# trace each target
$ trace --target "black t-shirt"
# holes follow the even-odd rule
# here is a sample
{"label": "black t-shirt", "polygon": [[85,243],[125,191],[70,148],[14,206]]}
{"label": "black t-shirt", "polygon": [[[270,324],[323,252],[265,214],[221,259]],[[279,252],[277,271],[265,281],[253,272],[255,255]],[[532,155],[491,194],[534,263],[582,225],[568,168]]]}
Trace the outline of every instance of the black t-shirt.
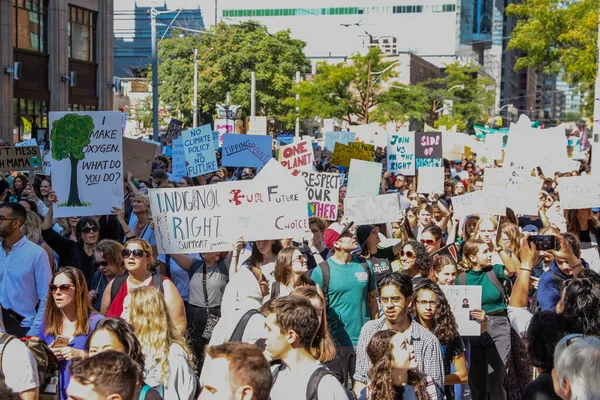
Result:
{"label": "black t-shirt", "polygon": [[531,218],[522,216],[518,218],[519,225],[523,230],[525,232],[531,232],[535,230],[536,227],[538,232],[543,226],[541,219],[532,220]]}
{"label": "black t-shirt", "polygon": [[396,258],[393,249],[393,245],[385,248],[377,248],[377,252],[368,260],[373,264],[373,268],[375,275],[376,282],[379,282],[380,279],[389,274],[393,272],[392,269],[391,264]]}
{"label": "black t-shirt", "polygon": [[522,398],[522,400],[558,400],[561,398],[555,394],[552,376],[550,372],[543,372],[533,381],[528,384],[525,388]]}

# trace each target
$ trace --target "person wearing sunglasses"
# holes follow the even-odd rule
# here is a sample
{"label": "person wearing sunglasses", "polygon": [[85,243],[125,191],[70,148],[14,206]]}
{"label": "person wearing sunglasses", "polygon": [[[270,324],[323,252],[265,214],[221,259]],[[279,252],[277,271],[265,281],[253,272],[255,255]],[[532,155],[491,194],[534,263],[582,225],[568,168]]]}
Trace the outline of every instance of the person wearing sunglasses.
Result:
{"label": "person wearing sunglasses", "polygon": [[274,282],[272,284],[270,294],[272,299],[278,297],[286,296],[291,294],[295,288],[302,286],[316,286],[316,283],[309,278],[306,274],[308,270],[308,266],[306,256],[296,247],[290,247],[282,249],[278,254],[275,264]]}
{"label": "person wearing sunglasses", "polygon": [[124,241],[135,238],[140,238],[150,243],[152,247],[154,256],[158,257],[158,252],[156,244],[156,237],[152,222],[150,215],[150,201],[148,196],[138,193],[133,199],[132,206],[133,206],[131,215],[128,224],[125,220],[124,210],[122,208],[114,207],[111,211],[112,214],[116,216],[123,231],[124,235]]}
{"label": "person wearing sunglasses", "polygon": [[88,289],[84,275],[79,269],[72,267],[65,267],[58,270],[49,286],[49,293],[39,338],[48,345],[60,362],[60,400],[68,399],[66,391],[70,380],[69,367],[73,362],[87,357],[85,347],[89,334],[94,330],[97,323],[105,317],[93,311],[88,300]]}
{"label": "person wearing sunglasses", "polygon": [[421,235],[421,242],[424,246],[428,254],[432,254],[439,250],[443,245],[443,235],[442,228],[436,225],[430,225],[424,229]]}
{"label": "person wearing sunglasses", "polygon": [[92,279],[92,285],[89,292],[89,298],[92,303],[93,307],[96,311],[100,311],[103,294],[109,282],[113,280],[116,276],[120,275],[125,272],[124,262],[122,252],[124,248],[122,244],[113,240],[105,239],[100,241],[94,249],[94,260],[93,265],[97,270]]}
{"label": "person wearing sunglasses", "polygon": [[129,294],[133,289],[144,286],[151,286],[163,293],[170,316],[179,332],[183,334],[186,328],[185,308],[181,297],[175,285],[167,278],[159,274],[153,274],[155,262],[150,244],[145,240],[137,238],[128,241],[122,251],[126,272],[109,282],[102,297],[101,306],[101,313],[108,317],[121,317],[124,311],[124,302],[129,300]]}
{"label": "person wearing sunglasses", "polygon": [[420,281],[428,277],[431,269],[432,261],[423,244],[417,241],[410,241],[405,244],[400,252],[400,257],[403,272],[407,274],[412,280],[415,286],[420,283]]}
{"label": "person wearing sunglasses", "polygon": [[552,374],[555,392],[562,400],[595,399],[600,398],[600,338],[593,336],[584,336],[580,334],[573,334],[565,337],[557,344],[554,354],[554,367]]}

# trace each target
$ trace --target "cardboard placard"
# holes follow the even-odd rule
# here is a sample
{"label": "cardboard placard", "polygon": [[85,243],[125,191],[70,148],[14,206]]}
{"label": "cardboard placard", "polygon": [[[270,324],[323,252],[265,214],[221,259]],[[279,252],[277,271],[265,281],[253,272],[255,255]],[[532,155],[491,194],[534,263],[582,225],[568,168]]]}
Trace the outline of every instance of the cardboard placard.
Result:
{"label": "cardboard placard", "polygon": [[417,192],[426,194],[433,193],[443,193],[444,187],[444,167],[421,167],[418,171],[418,185]]}
{"label": "cardboard placard", "polygon": [[440,132],[420,132],[415,134],[415,147],[416,169],[423,167],[443,167],[442,158],[443,160],[442,133]]}
{"label": "cardboard placard", "polygon": [[335,149],[332,156],[332,164],[345,167],[349,167],[352,157],[353,153],[349,146],[339,143],[335,143]]}
{"label": "cardboard placard", "polygon": [[454,218],[462,218],[474,214],[479,214],[483,213],[485,209],[484,202],[484,193],[482,190],[480,190],[458,196],[452,196],[452,206],[454,210]]}
{"label": "cardboard placard", "polygon": [[354,142],[356,137],[356,132],[335,131],[337,132],[325,132],[325,143],[324,147],[325,149],[333,152],[335,148],[335,144],[339,143],[347,145],[351,142]]}
{"label": "cardboard placard", "polygon": [[373,161],[375,158],[375,146],[372,144],[357,142],[351,142],[347,144],[352,150],[357,152],[362,158],[354,157],[366,161]]}
{"label": "cardboard placard", "polygon": [[124,166],[124,171],[131,171],[134,177],[143,180],[147,180],[152,172],[152,164],[156,154],[157,146],[151,143],[147,143],[142,141],[128,138],[123,138],[123,149],[125,156],[123,160]]}
{"label": "cardboard placard", "polygon": [[180,135],[182,130],[182,125],[183,127],[182,121],[172,118],[169,123],[166,134],[166,140],[169,144],[170,143],[175,139],[179,138]]}
{"label": "cardboard placard", "polygon": [[195,177],[207,174],[218,170],[218,165],[217,163],[211,126],[208,124],[203,126],[184,131],[182,133],[185,155],[185,159],[187,163],[187,176],[191,177]]}
{"label": "cardboard placard", "polygon": [[313,169],[314,156],[312,144],[310,141],[303,140],[296,143],[280,147],[277,154],[278,155],[277,159],[281,164],[283,166],[292,171],[294,175],[297,175],[298,171],[311,170]]}
{"label": "cardboard placard", "polygon": [[347,198],[344,199],[344,215],[349,221],[353,221],[355,225],[372,224],[376,224],[400,221],[401,215],[400,196],[396,193],[388,194],[374,196]]}
{"label": "cardboard placard", "polygon": [[256,116],[254,117],[248,117],[248,125],[247,134],[262,135],[267,135],[267,117],[263,116]]}
{"label": "cardboard placard", "polygon": [[27,171],[34,170],[38,171],[43,169],[42,160],[39,147],[37,146],[0,146],[0,171],[4,172],[17,171]]}
{"label": "cardboard placard", "polygon": [[483,190],[484,194],[484,199],[483,204],[485,208],[483,212],[487,214],[504,216],[506,213],[507,202],[506,191],[506,185],[507,179],[505,170],[501,168],[486,168],[484,174],[484,186]]}
{"label": "cardboard placard", "polygon": [[63,217],[106,215],[111,213],[112,207],[122,207],[124,193],[123,180],[123,155],[122,116],[120,112],[49,112],[49,124],[51,145],[52,185],[59,201],[54,207],[54,216],[58,218]]}
{"label": "cardboard placard", "polygon": [[399,133],[388,134],[387,155],[387,170],[393,172],[394,174],[401,173],[408,176],[414,176],[415,174],[416,163],[415,158],[415,132]]}
{"label": "cardboard placard", "polygon": [[588,175],[584,175],[582,176],[564,177],[558,178],[558,188],[560,195],[561,205],[564,210],[593,208],[600,207],[600,178]]}
{"label": "cardboard placard", "polygon": [[214,130],[219,132],[222,136],[222,134],[235,133],[235,121],[231,119],[218,119],[214,121]]}
{"label": "cardboard placard", "polygon": [[272,157],[272,140],[270,136],[264,135],[249,135],[223,134],[222,159],[222,166],[235,167],[263,167]]}
{"label": "cardboard placard", "polygon": [[459,334],[462,336],[481,336],[481,324],[470,318],[470,310],[481,309],[482,293],[482,287],[474,285],[446,285],[441,287],[449,304],[458,325]]}
{"label": "cardboard placard", "polygon": [[375,196],[380,193],[380,185],[383,165],[381,163],[371,162],[353,159],[350,162],[347,191],[346,197],[358,197]]}
{"label": "cardboard placard", "polygon": [[305,181],[308,200],[308,217],[314,216],[333,221],[337,220],[339,200],[340,174],[315,172],[309,171],[301,171],[301,175]]}
{"label": "cardboard placard", "polygon": [[458,263],[460,258],[461,258],[461,254],[460,251],[455,243],[453,243],[441,248],[435,252],[431,254],[431,256],[434,261],[438,259],[442,256],[447,256],[451,257],[454,261],[456,263]]}

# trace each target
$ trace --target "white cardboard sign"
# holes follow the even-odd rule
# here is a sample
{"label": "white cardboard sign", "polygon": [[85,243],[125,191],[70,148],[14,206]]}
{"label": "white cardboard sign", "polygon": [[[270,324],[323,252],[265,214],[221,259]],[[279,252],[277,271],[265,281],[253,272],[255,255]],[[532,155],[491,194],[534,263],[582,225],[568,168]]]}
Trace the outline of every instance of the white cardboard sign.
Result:
{"label": "white cardboard sign", "polygon": [[344,215],[349,221],[353,221],[356,225],[371,224],[376,224],[399,221],[401,217],[400,199],[398,193],[373,196],[351,198],[347,197],[344,200]]}

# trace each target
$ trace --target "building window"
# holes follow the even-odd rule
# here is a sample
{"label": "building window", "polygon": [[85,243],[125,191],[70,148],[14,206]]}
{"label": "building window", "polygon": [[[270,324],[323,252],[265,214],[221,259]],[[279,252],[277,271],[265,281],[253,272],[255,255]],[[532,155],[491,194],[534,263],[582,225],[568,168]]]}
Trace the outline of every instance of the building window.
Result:
{"label": "building window", "polygon": [[73,104],[69,104],[68,111],[96,111],[97,109],[97,107],[96,106],[84,105]]}
{"label": "building window", "polygon": [[46,29],[47,7],[44,0],[12,0],[13,40],[13,47],[44,53],[46,52]]}
{"label": "building window", "polygon": [[96,43],[96,13],[85,9],[73,6],[69,6],[69,14],[68,33],[69,37],[68,54],[70,58],[80,60],[94,62],[96,61],[95,51]]}
{"label": "building window", "polygon": [[15,133],[18,133],[18,137],[19,141],[28,140],[35,136],[37,128],[48,128],[48,103],[45,101],[37,101],[19,98],[14,98],[14,125]]}

